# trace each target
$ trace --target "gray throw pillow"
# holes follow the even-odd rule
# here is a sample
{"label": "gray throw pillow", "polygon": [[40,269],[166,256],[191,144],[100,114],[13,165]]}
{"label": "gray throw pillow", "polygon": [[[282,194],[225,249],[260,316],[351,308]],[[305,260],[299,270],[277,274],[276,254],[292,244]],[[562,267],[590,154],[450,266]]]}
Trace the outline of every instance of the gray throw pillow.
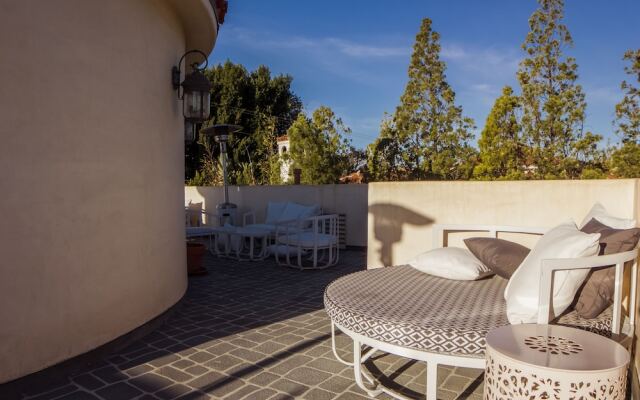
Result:
{"label": "gray throw pillow", "polygon": [[472,253],[477,258],[488,268],[502,278],[509,279],[529,253],[530,249],[517,243],[501,239],[481,237],[467,238],[464,241],[467,247]]}
{"label": "gray throw pillow", "polygon": [[[579,316],[586,318],[595,318],[613,302],[615,279],[615,266],[607,266],[594,269],[590,272],[581,288],[578,292],[575,308]],[[640,228],[622,229],[614,229],[604,224],[593,218],[580,230],[586,233],[600,233],[600,255],[605,255],[628,251],[632,250],[637,244],[640,237]]]}

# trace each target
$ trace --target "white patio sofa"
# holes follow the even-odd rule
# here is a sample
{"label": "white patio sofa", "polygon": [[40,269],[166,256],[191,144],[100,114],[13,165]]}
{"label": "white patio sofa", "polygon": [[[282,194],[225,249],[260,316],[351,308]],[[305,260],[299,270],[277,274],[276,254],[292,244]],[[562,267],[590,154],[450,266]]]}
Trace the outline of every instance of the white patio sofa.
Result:
{"label": "white patio sofa", "polygon": [[290,226],[292,231],[294,228],[307,229],[311,227],[311,223],[301,224],[300,221],[316,216],[321,215],[321,208],[317,205],[304,205],[293,202],[268,202],[264,222],[256,224],[254,211],[250,211],[243,214],[243,226],[248,227],[252,227],[270,231],[272,235],[272,239],[275,239],[275,233],[279,226]]}
{"label": "white patio sofa", "polygon": [[[407,265],[362,271],[339,278],[327,287],[324,297],[325,308],[331,320],[333,355],[345,365],[353,366],[356,382],[371,398],[383,393],[402,400],[408,398],[381,384],[361,365],[379,351],[427,362],[427,400],[436,400],[438,365],[485,369],[485,337],[490,330],[508,324],[504,294],[506,280],[496,277],[474,281],[455,281],[424,274]],[[629,349],[633,344],[637,290],[637,268],[638,246],[634,250],[610,255],[575,258],[542,260],[540,279],[540,297],[537,324],[557,324],[575,327],[610,337]],[[615,283],[614,304],[594,319],[582,319],[574,310],[551,320],[550,308],[552,277],[555,271],[591,268],[615,265]],[[476,225],[434,225],[434,247],[441,247],[446,243],[448,232],[490,232],[492,237],[498,237],[498,233],[507,232],[543,235],[547,228]],[[353,340],[353,362],[349,362],[340,357],[335,347],[335,329],[340,330]],[[623,317],[622,287],[625,266],[631,265],[631,283],[629,291],[629,309],[634,310],[627,318]],[[363,346],[370,347],[363,354]]]}

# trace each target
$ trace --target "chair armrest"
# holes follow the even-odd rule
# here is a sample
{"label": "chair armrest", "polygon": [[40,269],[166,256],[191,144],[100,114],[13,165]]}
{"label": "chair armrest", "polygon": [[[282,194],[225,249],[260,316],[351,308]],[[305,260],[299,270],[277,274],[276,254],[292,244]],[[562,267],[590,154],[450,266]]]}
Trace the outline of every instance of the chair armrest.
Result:
{"label": "chair armrest", "polygon": [[250,217],[251,219],[251,223],[254,224],[255,224],[255,215],[254,211],[250,211],[243,214],[243,226],[245,226],[247,225],[247,221]]}
{"label": "chair armrest", "polygon": [[630,251],[600,256],[596,256],[577,258],[553,259],[546,259],[541,261],[538,313],[537,324],[548,324],[550,319],[550,313],[552,298],[553,275],[555,271],[587,269],[615,265],[614,310],[612,324],[612,333],[618,333],[619,329],[622,281],[623,272],[625,263],[629,261],[635,261],[638,256],[638,248]]}

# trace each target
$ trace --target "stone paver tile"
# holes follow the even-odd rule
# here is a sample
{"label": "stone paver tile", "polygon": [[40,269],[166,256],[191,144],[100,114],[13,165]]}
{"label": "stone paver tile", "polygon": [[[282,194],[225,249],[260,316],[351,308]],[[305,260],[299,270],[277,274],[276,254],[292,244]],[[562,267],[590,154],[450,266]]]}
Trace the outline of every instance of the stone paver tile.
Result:
{"label": "stone paver tile", "polygon": [[192,389],[185,385],[179,384],[175,384],[168,387],[154,394],[157,397],[163,400],[175,399],[185,394],[190,392]]}
{"label": "stone paver tile", "polygon": [[57,398],[64,395],[69,394],[78,390],[78,387],[75,385],[64,385],[66,386],[61,386],[42,394],[36,396],[29,399],[36,400],[48,400],[52,399]]}
{"label": "stone paver tile", "polygon": [[88,373],[84,373],[86,374],[79,375],[72,378],[73,382],[82,387],[90,391],[97,389],[105,385],[102,381],[92,375]]}
{"label": "stone paver tile", "polygon": [[129,380],[129,383],[148,393],[153,393],[160,390],[165,388],[173,384],[173,381],[162,376],[158,375],[154,373],[147,373],[139,376],[133,379]]}
{"label": "stone paver tile", "polygon": [[128,376],[121,371],[113,367],[109,366],[107,367],[101,368],[97,370],[92,371],[93,376],[94,375],[103,381],[109,383],[116,382],[128,378]]}
{"label": "stone paver tile", "polygon": [[99,400],[99,397],[91,393],[84,391],[77,391],[72,393],[62,396],[64,397],[58,397],[57,400]]}
{"label": "stone paver tile", "polygon": [[443,385],[446,389],[451,390],[458,392],[461,392],[465,390],[473,380],[469,378],[455,375],[448,376]]}
{"label": "stone paver tile", "polygon": [[438,400],[457,400],[458,398],[458,394],[457,392],[439,388],[437,392],[437,396]]}
{"label": "stone paver tile", "polygon": [[307,367],[299,367],[286,374],[286,377],[292,380],[308,385],[312,385],[314,386],[328,379],[331,375],[331,374],[311,368]]}
{"label": "stone paver tile", "polygon": [[237,347],[225,342],[221,342],[207,348],[206,347],[206,351],[211,353],[212,354],[217,355],[221,355],[226,353],[232,350],[237,348]]}
{"label": "stone paver tile", "polygon": [[164,365],[169,364],[180,359],[179,355],[173,354],[164,354],[149,361],[149,364],[155,367],[159,367]]}
{"label": "stone paver tile", "polygon": [[179,369],[184,369],[194,365],[196,364],[193,361],[184,359],[181,359],[171,364],[172,367]]}
{"label": "stone paver tile", "polygon": [[225,377],[218,380],[204,387],[200,388],[202,391],[211,395],[215,398],[221,398],[239,389],[245,385],[244,381],[238,378],[225,376]]}
{"label": "stone paver tile", "polygon": [[244,348],[251,348],[255,347],[260,343],[258,343],[248,340],[242,338],[238,338],[233,340],[229,341],[229,343],[237,347]]}
{"label": "stone paver tile", "polygon": [[193,378],[192,375],[186,373],[171,366],[164,366],[155,371],[160,375],[165,377],[175,382],[184,382]]}
{"label": "stone paver tile", "polygon": [[272,340],[274,341],[282,344],[289,345],[293,345],[298,344],[304,341],[305,339],[304,337],[296,335],[289,334],[285,334],[283,335],[277,336]]}
{"label": "stone paver tile", "polygon": [[369,400],[369,397],[368,397],[358,394],[351,392],[346,392],[337,397],[336,399],[341,400],[365,400],[365,399]]}
{"label": "stone paver tile", "polygon": [[304,355],[296,354],[290,356],[286,358],[281,362],[268,370],[272,372],[280,375],[285,374],[290,371],[307,363],[314,358]]}
{"label": "stone paver tile", "polygon": [[254,363],[260,360],[267,358],[264,354],[255,351],[244,349],[239,348],[230,352],[231,355],[235,356],[247,361]]}
{"label": "stone paver tile", "polygon": [[190,381],[186,383],[189,386],[197,389],[201,389],[211,385],[226,378],[226,376],[216,371],[211,371]]}
{"label": "stone paver tile", "polygon": [[337,361],[326,358],[317,358],[307,363],[308,366],[327,372],[337,374],[341,372],[348,367],[341,363]]}
{"label": "stone paver tile", "polygon": [[334,398],[335,394],[332,393],[321,389],[315,388],[314,388],[304,394],[303,397],[306,400],[330,400]]}
{"label": "stone paver tile", "polygon": [[134,377],[143,374],[152,370],[153,368],[150,366],[146,364],[141,364],[122,370],[130,377]]}
{"label": "stone paver tile", "polygon": [[286,379],[280,379],[273,383],[271,387],[279,391],[289,395],[296,397],[301,395],[309,389],[309,387],[305,385]]}
{"label": "stone paver tile", "polygon": [[213,354],[207,352],[201,351],[199,351],[189,356],[188,358],[193,361],[197,363],[202,363],[211,359],[215,357]]}
{"label": "stone paver tile", "polygon": [[457,375],[468,377],[474,379],[476,379],[482,376],[484,372],[484,370],[480,369],[464,368],[458,367],[459,368],[455,368],[454,373]]}
{"label": "stone paver tile", "polygon": [[269,372],[262,372],[249,379],[250,382],[262,387],[266,387],[279,378],[279,375],[274,374]]}
{"label": "stone paver tile", "polygon": [[220,371],[223,371],[232,367],[239,364],[243,363],[243,360],[228,354],[224,354],[224,355],[214,358],[206,362],[204,365],[209,368]]}
{"label": "stone paver tile", "polygon": [[247,400],[263,400],[271,398],[271,397],[277,393],[275,390],[267,388],[263,388],[246,396],[244,399]]}
{"label": "stone paver tile", "polygon": [[186,369],[185,368],[185,372],[189,373],[190,375],[197,376],[204,374],[211,370],[208,368],[204,367],[200,365],[195,365]]}
{"label": "stone paver tile", "polygon": [[343,392],[349,388],[354,383],[353,379],[350,379],[339,376],[333,376],[320,384],[319,387],[334,393],[339,393]]}
{"label": "stone paver tile", "polygon": [[124,382],[120,382],[105,387],[94,392],[100,397],[106,400],[120,400],[131,399],[142,394],[142,392],[136,388]]}
{"label": "stone paver tile", "polygon": [[239,400],[244,398],[251,393],[252,393],[260,389],[258,386],[247,384],[230,394],[223,398],[226,400]]}
{"label": "stone paver tile", "polygon": [[287,348],[287,345],[286,345],[272,341],[267,341],[252,349],[254,350],[269,355],[281,352],[282,351]]}

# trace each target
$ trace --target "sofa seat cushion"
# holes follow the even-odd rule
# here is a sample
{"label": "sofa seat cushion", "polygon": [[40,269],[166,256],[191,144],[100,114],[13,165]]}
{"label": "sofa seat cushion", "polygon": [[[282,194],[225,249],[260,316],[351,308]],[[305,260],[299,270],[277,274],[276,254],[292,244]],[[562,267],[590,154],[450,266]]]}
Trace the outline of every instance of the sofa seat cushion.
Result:
{"label": "sofa seat cushion", "polygon": [[291,246],[312,247],[316,245],[319,247],[328,247],[337,243],[337,237],[332,235],[309,232],[303,232],[294,234],[278,236],[278,243]]}

